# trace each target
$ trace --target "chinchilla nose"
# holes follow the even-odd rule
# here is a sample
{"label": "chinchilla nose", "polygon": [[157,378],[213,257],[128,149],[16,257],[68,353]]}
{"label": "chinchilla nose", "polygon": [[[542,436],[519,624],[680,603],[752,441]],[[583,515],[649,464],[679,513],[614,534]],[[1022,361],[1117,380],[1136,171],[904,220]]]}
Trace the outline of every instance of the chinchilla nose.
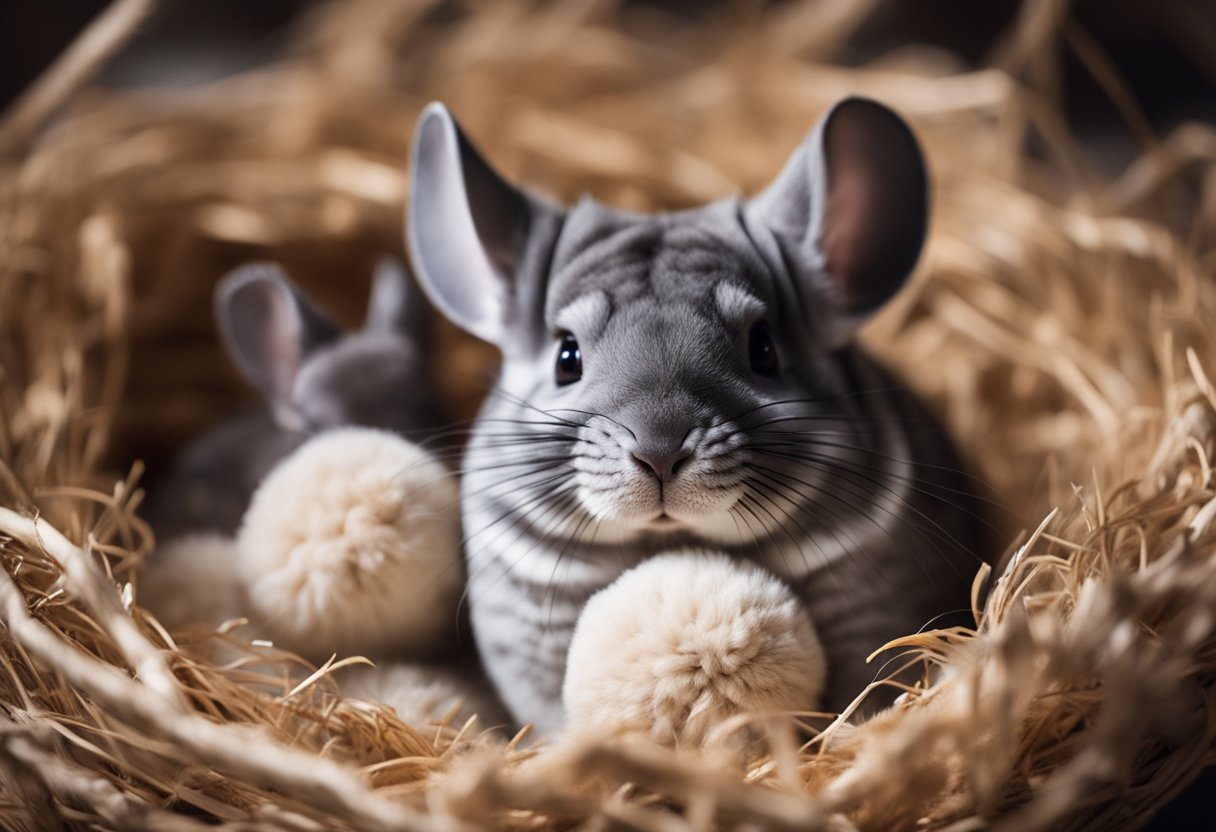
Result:
{"label": "chinchilla nose", "polygon": [[661,484],[671,480],[690,457],[694,455],[697,413],[696,403],[687,397],[664,391],[667,395],[657,394],[651,399],[635,402],[622,413],[622,425],[628,425],[630,437],[624,444],[625,450],[629,452],[635,464],[657,477]]}
{"label": "chinchilla nose", "polygon": [[693,455],[695,442],[689,442],[695,432],[691,424],[681,418],[669,418],[657,419],[653,417],[645,422],[635,421],[632,436],[633,441],[626,446],[634,462],[643,470],[653,473],[661,484],[669,481],[677,474],[684,463]]}
{"label": "chinchilla nose", "polygon": [[644,470],[649,470],[662,482],[667,482],[675,476],[683,464],[692,454],[691,448],[678,447],[673,449],[656,450],[652,447],[643,448],[639,447],[631,450],[631,455],[635,463]]}

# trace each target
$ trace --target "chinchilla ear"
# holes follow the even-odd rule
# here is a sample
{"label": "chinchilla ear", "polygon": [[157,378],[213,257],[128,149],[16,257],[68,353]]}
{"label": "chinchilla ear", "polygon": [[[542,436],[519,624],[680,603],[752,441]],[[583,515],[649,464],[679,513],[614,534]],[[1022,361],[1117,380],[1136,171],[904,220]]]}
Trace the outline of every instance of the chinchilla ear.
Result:
{"label": "chinchilla ear", "polygon": [[416,276],[436,307],[455,323],[483,340],[502,345],[507,308],[516,290],[515,283],[527,241],[532,210],[528,197],[504,180],[478,153],[442,104],[432,103],[423,111],[416,129],[412,154],[412,177],[406,233],[408,247]]}
{"label": "chinchilla ear", "polygon": [[395,257],[384,257],[377,265],[374,272],[365,326],[365,331],[414,337],[424,335],[428,323],[427,304],[422,293],[407,272],[403,263]]}
{"label": "chinchilla ear", "polygon": [[277,418],[289,428],[294,419],[290,403],[296,375],[311,352],[341,336],[340,328],[316,308],[277,264],[255,263],[239,267],[221,280],[216,289],[216,314],[223,343],[238,369],[247,380],[262,392]]}
{"label": "chinchilla ear", "polygon": [[828,301],[833,311],[823,318],[829,341],[838,346],[849,338],[858,325],[900,289],[917,262],[926,233],[928,216],[928,185],[924,162],[916,139],[902,119],[887,107],[866,98],[848,98],[833,106],[793,155],[776,180],[744,208],[749,226],[767,229],[775,240],[785,262],[808,295]]}

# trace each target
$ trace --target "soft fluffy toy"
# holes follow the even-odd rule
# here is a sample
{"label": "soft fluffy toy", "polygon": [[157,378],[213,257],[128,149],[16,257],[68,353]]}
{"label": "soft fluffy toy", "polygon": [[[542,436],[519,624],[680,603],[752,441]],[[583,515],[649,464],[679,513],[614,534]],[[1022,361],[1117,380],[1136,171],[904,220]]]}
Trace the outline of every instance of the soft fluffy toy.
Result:
{"label": "soft fluffy toy", "polygon": [[244,587],[237,570],[238,557],[235,542],[231,537],[219,533],[202,532],[185,535],[160,544],[140,575],[139,599],[142,606],[152,612],[161,624],[172,631],[188,627],[214,627],[228,620],[243,617],[247,609]]}
{"label": "soft fluffy toy", "polygon": [[189,535],[165,544],[150,563],[140,598],[170,629],[188,626],[214,627],[233,617],[250,619],[240,633],[249,638],[265,639],[320,663],[332,655],[364,655],[376,660],[378,667],[343,671],[339,678],[348,694],[376,699],[395,708],[406,721],[424,722],[458,710],[458,718],[477,712],[485,725],[503,722],[500,706],[484,683],[466,673],[413,662],[452,646],[458,626],[458,600],[464,584],[456,484],[452,474],[427,451],[393,433],[366,427],[329,430],[307,441],[278,464],[257,489],[235,538],[210,533]]}
{"label": "soft fluffy toy", "polygon": [[563,695],[569,727],[573,730],[602,730],[644,734],[662,742],[700,746],[713,728],[732,716],[747,713],[802,711],[814,706],[823,689],[827,669],[821,645],[801,603],[781,581],[758,566],[715,553],[691,552],[662,555],[641,563],[591,598],[580,615],[569,653]]}
{"label": "soft fluffy toy", "polygon": [[421,726],[433,721],[451,717],[454,724],[460,725],[476,714],[481,727],[510,725],[510,719],[486,680],[475,669],[450,667],[401,661],[390,661],[371,666],[358,666],[340,671],[341,690],[347,695],[378,702],[392,708],[406,724]]}
{"label": "soft fluffy toy", "polygon": [[280,463],[258,488],[237,534],[238,570],[247,594],[250,618],[269,639],[302,655],[407,653],[422,656],[451,641],[457,630],[457,602],[464,585],[456,482],[446,468],[420,447],[392,433],[366,428],[331,429],[306,443]]}
{"label": "soft fluffy toy", "polygon": [[[320,663],[333,654],[371,656],[378,667],[343,670],[339,678],[347,694],[379,700],[415,724],[453,713],[461,720],[477,712],[485,725],[506,721],[499,703],[483,681],[467,673],[404,661],[442,650],[457,630],[457,603],[463,584],[456,483],[447,469],[424,450],[394,434],[364,427],[328,431],[304,443],[273,470],[256,492],[235,539],[207,533],[178,539],[159,551],[141,593],[164,624],[215,626],[235,616],[250,619],[244,635],[266,639]],[[760,567],[709,552],[682,552],[649,559],[591,598],[582,612],[570,647],[564,694],[569,729],[640,733],[665,742],[699,746],[725,720],[738,714],[798,711],[814,706],[823,688],[826,667],[822,649],[801,603],[783,583]]]}
{"label": "soft fluffy toy", "polygon": [[464,583],[456,484],[447,469],[422,448],[392,433],[368,428],[343,428],[315,436],[284,459],[259,486],[235,538],[209,533],[188,535],[165,544],[150,564],[142,595],[149,608],[169,626],[214,625],[238,615],[250,619],[250,634],[319,661],[335,653],[403,653],[422,656],[443,645],[457,630],[456,604]]}

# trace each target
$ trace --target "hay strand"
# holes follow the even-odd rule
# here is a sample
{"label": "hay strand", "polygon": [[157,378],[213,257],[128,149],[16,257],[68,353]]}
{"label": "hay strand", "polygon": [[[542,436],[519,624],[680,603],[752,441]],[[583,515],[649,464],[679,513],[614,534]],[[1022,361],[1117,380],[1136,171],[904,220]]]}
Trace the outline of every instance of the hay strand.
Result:
{"label": "hay strand", "polygon": [[11,155],[24,149],[37,130],[114,55],[118,52],[156,8],[156,0],[114,0],[76,39],[38,80],[0,116],[0,156]]}
{"label": "hay strand", "polygon": [[[1029,1],[988,67],[943,72],[941,60],[900,56],[848,68],[834,62],[844,38],[881,4],[814,3],[773,14],[724,10],[691,22],[616,3],[454,5],[368,0],[317,7],[283,61],[196,90],[75,93],[151,11],[152,3],[118,0],[8,116],[0,135],[0,267],[0,614],[0,801],[6,826],[159,829],[628,829],[1047,830],[1134,828],[1216,759],[1216,429],[1216,344],[1206,323],[1216,315],[1216,133],[1194,124],[1163,137],[1115,181],[1093,181],[1055,106],[1054,43],[1078,47],[1134,123],[1139,112],[1092,43],[1068,28],[1066,3]],[[932,686],[912,686],[893,709],[866,723],[802,713],[776,718],[768,754],[740,761],[583,736],[540,748],[465,724],[406,725],[384,706],[343,697],[334,674],[348,656],[319,668],[232,632],[167,631],[140,606],[140,565],[154,544],[139,515],[143,460],[150,490],[174,449],[247,395],[222,359],[204,315],[216,277],[242,259],[278,258],[338,317],[354,320],[366,287],[350,285],[384,252],[400,252],[406,136],[425,101],[443,97],[506,172],[568,200],[585,190],[626,209],[675,208],[763,185],[819,113],[845,92],[885,98],[910,117],[928,152],[936,193],[933,231],[918,278],[861,336],[867,345],[927,393],[1023,527],[972,628],[912,634],[899,642],[908,661],[943,668]],[[470,418],[494,364],[486,348],[441,327],[434,352],[445,396],[458,420]],[[1046,161],[1023,152],[1032,135],[1050,148]],[[799,746],[794,726],[814,726]]]}

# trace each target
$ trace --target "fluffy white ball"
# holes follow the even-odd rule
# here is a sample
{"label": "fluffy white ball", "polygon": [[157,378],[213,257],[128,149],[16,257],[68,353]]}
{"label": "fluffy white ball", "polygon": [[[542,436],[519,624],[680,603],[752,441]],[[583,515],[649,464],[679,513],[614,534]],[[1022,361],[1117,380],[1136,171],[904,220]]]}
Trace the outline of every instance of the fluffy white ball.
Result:
{"label": "fluffy white ball", "polygon": [[802,605],[785,584],[759,567],[718,554],[689,552],[657,556],[630,570],[590,599],[580,616],[570,648],[563,693],[568,725],[572,730],[606,730],[644,733],[659,741],[698,746],[716,726],[738,713],[801,710],[814,707],[823,689],[827,668],[822,648]]}
{"label": "fluffy white ball", "polygon": [[321,433],[284,459],[257,489],[238,534],[239,572],[245,586],[251,618],[263,637],[318,661],[332,654],[428,653],[445,643],[457,627],[457,601],[464,583],[456,482],[447,469],[422,448],[393,434],[368,428],[348,428]]}
{"label": "fluffy white ball", "polygon": [[138,597],[140,604],[153,613],[161,624],[172,630],[190,627],[213,629],[227,620],[242,617],[245,613],[244,588],[237,572],[238,555],[234,539],[223,535],[210,533],[184,535],[161,546],[149,560],[140,580]]}
{"label": "fluffy white ball", "polygon": [[404,722],[418,729],[444,717],[455,708],[454,724],[461,725],[475,714],[478,718],[478,724],[482,729],[509,724],[510,720],[487,682],[468,673],[453,668],[402,662],[380,663],[377,667],[359,666],[341,671],[340,684],[345,695],[379,702],[392,708]]}

